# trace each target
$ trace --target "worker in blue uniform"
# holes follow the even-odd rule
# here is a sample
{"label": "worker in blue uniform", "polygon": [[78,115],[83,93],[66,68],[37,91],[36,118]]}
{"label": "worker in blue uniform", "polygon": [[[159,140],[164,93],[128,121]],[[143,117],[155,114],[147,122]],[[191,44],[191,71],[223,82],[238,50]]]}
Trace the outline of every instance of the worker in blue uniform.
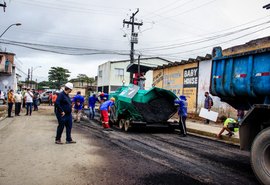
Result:
{"label": "worker in blue uniform", "polygon": [[114,104],[115,100],[115,98],[111,97],[113,98],[109,98],[111,99],[106,101],[100,106],[100,110],[102,117],[102,126],[106,129],[110,129],[109,121],[109,117],[110,109]]}
{"label": "worker in blue uniform", "polygon": [[186,96],[182,95],[179,98],[179,100],[175,100],[175,103],[179,105],[178,111],[179,119],[180,136],[184,137],[187,136],[186,126],[187,110],[188,103],[187,102]]}
{"label": "worker in blue uniform", "polygon": [[64,91],[61,92],[57,98],[56,103],[55,101],[56,111],[56,115],[58,122],[57,132],[55,142],[57,144],[63,144],[61,141],[61,136],[65,126],[66,128],[66,144],[76,143],[77,142],[73,140],[71,136],[72,122],[72,103],[70,99],[69,94],[72,90],[73,88],[73,84],[69,82],[65,84],[65,86]]}
{"label": "worker in blue uniform", "polygon": [[72,106],[74,106],[75,119],[74,122],[76,122],[80,123],[81,116],[82,110],[84,107],[84,97],[82,96],[80,91],[78,91],[76,95],[76,97],[75,95],[72,101]]}
{"label": "worker in blue uniform", "polygon": [[94,119],[95,115],[95,106],[96,102],[100,102],[97,97],[96,94],[93,94],[93,95],[89,97],[88,101],[89,115],[89,119]]}

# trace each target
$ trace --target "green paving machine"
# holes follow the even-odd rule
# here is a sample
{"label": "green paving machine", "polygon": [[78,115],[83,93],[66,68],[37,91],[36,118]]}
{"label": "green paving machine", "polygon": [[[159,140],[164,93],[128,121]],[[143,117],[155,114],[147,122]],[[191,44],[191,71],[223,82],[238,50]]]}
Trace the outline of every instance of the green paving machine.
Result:
{"label": "green paving machine", "polygon": [[132,127],[139,126],[157,125],[170,126],[173,128],[177,123],[168,121],[177,111],[177,107],[175,106],[174,101],[177,97],[175,94],[168,90],[154,87],[148,90],[144,90],[140,89],[140,87],[133,84],[128,85],[130,86],[123,86],[119,88],[113,93],[110,94],[110,97],[115,97],[115,104],[112,108],[110,114],[110,124],[118,125],[120,129],[127,131]]}

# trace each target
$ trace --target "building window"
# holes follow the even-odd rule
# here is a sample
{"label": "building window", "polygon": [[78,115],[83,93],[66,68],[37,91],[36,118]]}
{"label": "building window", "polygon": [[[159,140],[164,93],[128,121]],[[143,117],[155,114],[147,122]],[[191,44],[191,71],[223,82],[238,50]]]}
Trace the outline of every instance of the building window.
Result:
{"label": "building window", "polygon": [[115,76],[124,76],[124,69],[122,68],[115,68]]}
{"label": "building window", "polygon": [[99,75],[97,76],[102,77],[102,70],[99,70]]}

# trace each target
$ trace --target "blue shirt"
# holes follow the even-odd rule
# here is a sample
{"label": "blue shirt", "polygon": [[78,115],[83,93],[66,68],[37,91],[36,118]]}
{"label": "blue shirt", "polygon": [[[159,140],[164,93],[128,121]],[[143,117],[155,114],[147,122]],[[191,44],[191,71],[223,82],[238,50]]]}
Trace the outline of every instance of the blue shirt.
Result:
{"label": "blue shirt", "polygon": [[79,94],[78,94],[75,96],[74,97],[72,101],[75,105],[74,104],[74,109],[78,110],[82,110],[84,102],[84,97]]}
{"label": "blue shirt", "polygon": [[102,105],[101,104],[100,110],[108,110],[109,107],[115,104],[114,103],[114,102],[110,100],[105,101]]}
{"label": "blue shirt", "polygon": [[99,101],[97,97],[91,96],[90,96],[88,100],[88,106],[94,108],[97,101]]}
{"label": "blue shirt", "polygon": [[58,96],[56,100],[55,105],[57,109],[56,113],[59,114],[62,112],[64,112],[66,115],[70,115],[72,111],[72,103],[68,95],[69,94],[66,94],[63,90]]}
{"label": "blue shirt", "polygon": [[175,103],[178,104],[179,104],[178,113],[179,116],[182,116],[187,117],[187,107],[188,103],[186,101],[182,100],[175,100]]}

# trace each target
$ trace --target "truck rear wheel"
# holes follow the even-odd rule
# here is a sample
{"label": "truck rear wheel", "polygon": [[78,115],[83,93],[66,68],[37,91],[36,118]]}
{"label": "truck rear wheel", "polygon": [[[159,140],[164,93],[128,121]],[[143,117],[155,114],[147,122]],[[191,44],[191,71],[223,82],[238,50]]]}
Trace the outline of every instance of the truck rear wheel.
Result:
{"label": "truck rear wheel", "polygon": [[119,129],[123,130],[124,129],[124,125],[126,120],[124,119],[120,119],[119,122]]}
{"label": "truck rear wheel", "polygon": [[255,174],[262,184],[269,185],[270,183],[270,127],[266,129],[265,129],[258,134],[253,142],[251,150],[251,162],[252,168]]}
{"label": "truck rear wheel", "polygon": [[130,121],[128,120],[126,120],[124,125],[124,129],[127,133],[130,129]]}

